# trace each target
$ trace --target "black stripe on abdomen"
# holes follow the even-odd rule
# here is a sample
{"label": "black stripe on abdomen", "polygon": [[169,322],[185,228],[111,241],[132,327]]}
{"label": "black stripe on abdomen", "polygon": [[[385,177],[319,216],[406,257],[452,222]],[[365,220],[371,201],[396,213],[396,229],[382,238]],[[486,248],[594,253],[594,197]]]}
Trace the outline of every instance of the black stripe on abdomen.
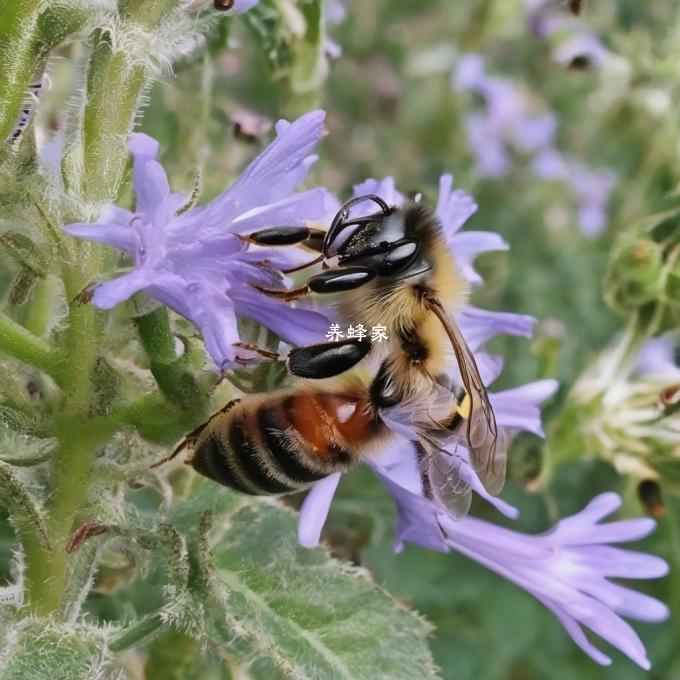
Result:
{"label": "black stripe on abdomen", "polygon": [[285,408],[293,398],[289,397],[285,401],[283,406],[273,404],[269,406],[265,404],[261,406],[257,413],[257,421],[264,445],[284,474],[289,478],[297,482],[302,486],[315,482],[327,476],[329,472],[321,471],[312,467],[305,462],[305,452],[299,453],[299,447],[291,439],[286,430],[291,427]]}
{"label": "black stripe on abdomen", "polygon": [[243,474],[233,460],[234,456],[233,452],[229,450],[217,432],[213,432],[198,446],[191,462],[192,467],[201,474],[239,492],[252,495],[258,495],[258,491],[249,485]]}
{"label": "black stripe on abdomen", "polygon": [[230,423],[229,434],[229,441],[231,449],[237,457],[241,469],[253,486],[257,487],[262,495],[270,495],[286,493],[297,490],[298,486],[292,482],[287,483],[276,477],[271,467],[275,464],[273,460],[268,460],[267,451],[257,451],[257,444],[248,438],[248,432],[244,424],[235,419]]}

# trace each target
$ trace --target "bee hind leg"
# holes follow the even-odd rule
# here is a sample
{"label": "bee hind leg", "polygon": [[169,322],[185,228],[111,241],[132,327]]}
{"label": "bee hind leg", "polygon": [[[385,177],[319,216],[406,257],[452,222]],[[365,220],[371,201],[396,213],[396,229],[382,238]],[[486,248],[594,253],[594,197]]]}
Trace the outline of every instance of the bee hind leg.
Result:
{"label": "bee hind leg", "polygon": [[169,455],[149,466],[151,469],[159,467],[172,460],[178,456],[184,450],[194,448],[199,437],[202,432],[215,417],[226,412],[241,400],[236,399],[229,402],[221,409],[215,413],[206,421],[187,434]]}

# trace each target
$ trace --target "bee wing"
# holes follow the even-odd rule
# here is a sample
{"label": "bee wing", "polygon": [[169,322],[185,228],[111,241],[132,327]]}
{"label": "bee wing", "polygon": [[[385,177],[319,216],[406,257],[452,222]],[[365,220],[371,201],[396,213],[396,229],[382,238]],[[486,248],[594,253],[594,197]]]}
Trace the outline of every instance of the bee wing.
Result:
{"label": "bee wing", "polygon": [[465,391],[469,400],[468,414],[462,414],[466,421],[466,437],[470,455],[470,462],[484,488],[492,495],[498,494],[503,487],[506,467],[506,438],[499,432],[492,406],[472,352],[454,321],[448,315],[438,299],[426,297],[430,309],[436,314],[450,338]]}
{"label": "bee wing", "polygon": [[468,514],[472,498],[471,475],[468,462],[454,451],[450,452],[437,447],[433,450],[428,446],[424,446],[424,467],[429,486],[428,490],[434,498],[440,502],[456,520]]}

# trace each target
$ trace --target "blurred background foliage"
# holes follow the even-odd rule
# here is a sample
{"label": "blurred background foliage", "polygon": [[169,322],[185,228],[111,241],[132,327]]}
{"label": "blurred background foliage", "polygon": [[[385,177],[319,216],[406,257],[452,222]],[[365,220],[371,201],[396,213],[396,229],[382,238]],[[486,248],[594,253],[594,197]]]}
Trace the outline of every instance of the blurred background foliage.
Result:
{"label": "blurred background foliage", "polygon": [[[563,460],[559,451],[569,448],[569,428],[556,427],[570,386],[627,322],[605,304],[605,274],[610,253],[619,235],[644,218],[676,206],[672,194],[679,184],[680,110],[677,106],[680,77],[680,3],[675,0],[603,0],[587,2],[584,21],[616,56],[614,68],[567,69],[551,58],[552,44],[531,33],[521,0],[357,0],[344,2],[346,16],[338,23],[318,23],[305,0],[265,0],[241,19],[221,18],[210,25],[205,43],[175,64],[175,75],[152,86],[139,127],[161,141],[162,158],[174,189],[188,191],[200,176],[202,201],[222,191],[267,138],[267,123],[320,105],[328,111],[328,134],[309,182],[328,186],[344,199],[363,178],[393,175],[402,191],[435,201],[440,173],[454,172],[457,187],[473,193],[480,207],[468,228],[500,232],[511,246],[510,252],[486,255],[478,263],[487,285],[473,299],[481,307],[531,314],[540,319],[535,339],[496,338],[491,349],[505,357],[506,367],[498,387],[505,388],[545,377],[558,377],[563,388],[544,413],[548,442],[526,435],[513,442],[511,476],[503,495],[522,510],[515,528],[538,533],[604,490],[617,490],[625,497],[625,515],[645,513],[636,491],[638,480],[622,475],[584,449],[579,460]],[[637,625],[654,667],[648,675],[613,650],[614,666],[601,669],[577,649],[550,613],[525,593],[460,556],[433,553],[410,546],[399,557],[392,554],[392,503],[369,471],[362,468],[343,478],[325,533],[334,554],[366,567],[389,592],[412,605],[435,625],[430,644],[443,678],[502,680],[601,678],[680,678],[679,636],[680,594],[680,497],[671,481],[661,480],[664,507],[657,532],[639,547],[667,558],[673,575],[644,587],[670,605],[674,614],[666,625]],[[557,114],[559,148],[595,167],[611,167],[619,177],[608,208],[609,226],[601,236],[587,237],[578,229],[572,200],[563,186],[538,179],[520,160],[502,180],[477,177],[463,126],[472,101],[451,88],[450,80],[460,54],[471,51],[485,55],[489,73],[510,77]],[[99,574],[115,586],[101,585],[88,603],[88,611],[106,621],[125,618],[125,610],[152,611],[156,598],[153,569],[143,583],[130,575],[127,562],[119,556]],[[148,649],[147,676],[153,678],[229,677],[178,632],[159,637]],[[51,67],[52,87],[38,113],[46,130],[56,128],[75,80],[74,64],[84,49],[81,42],[66,46]],[[329,38],[343,49],[339,59],[319,59],[318,45]],[[242,123],[244,112],[264,117],[253,130]],[[0,544],[9,547],[13,533],[0,522]],[[479,504],[473,510],[503,524],[499,515]],[[295,11],[307,18],[307,34],[295,28]],[[2,572],[8,573],[9,550],[3,550]],[[312,24],[326,29],[328,36],[313,34]],[[551,466],[551,477],[540,477],[546,463]],[[130,669],[142,663],[130,652]]]}

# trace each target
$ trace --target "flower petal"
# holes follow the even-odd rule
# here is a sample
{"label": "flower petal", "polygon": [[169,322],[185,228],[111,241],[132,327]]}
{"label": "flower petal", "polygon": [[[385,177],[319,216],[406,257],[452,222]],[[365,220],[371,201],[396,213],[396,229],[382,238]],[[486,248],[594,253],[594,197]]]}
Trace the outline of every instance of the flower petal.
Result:
{"label": "flower petal", "polygon": [[303,226],[312,221],[321,219],[330,212],[339,207],[338,201],[332,193],[322,187],[294,194],[274,203],[258,207],[239,217],[229,226],[229,230],[243,234],[261,228],[275,226]]}
{"label": "flower petal", "polygon": [[296,345],[303,345],[321,341],[328,330],[328,319],[323,313],[307,309],[297,308],[269,299],[262,295],[244,291],[240,291],[233,296],[238,314],[255,320],[276,333],[286,342]]}
{"label": "flower petal", "polygon": [[74,223],[63,227],[64,231],[73,236],[86,239],[118,248],[132,254],[136,247],[136,240],[134,230],[128,226],[120,226],[116,224]]}
{"label": "flower petal", "polygon": [[128,144],[128,150],[135,160],[155,160],[157,156],[160,146],[158,141],[144,133],[136,133],[132,135]]}
{"label": "flower petal", "polygon": [[92,303],[101,309],[107,310],[128,299],[135,293],[146,288],[153,283],[154,278],[154,274],[153,270],[142,268],[138,268],[113,280],[100,284],[95,288]]}
{"label": "flower petal", "polygon": [[257,207],[277,202],[288,196],[302,182],[316,158],[313,153],[322,135],[325,112],[318,110],[307,113],[291,123],[280,120],[276,127],[277,137],[245,170],[231,188],[217,197],[200,211],[205,229],[226,225],[237,217]]}
{"label": "flower petal", "polygon": [[458,314],[458,322],[461,330],[468,344],[473,351],[479,348],[496,335],[502,333],[517,336],[531,337],[537,320],[532,316],[501,312],[494,312],[477,308],[468,305]]}
{"label": "flower petal", "polygon": [[[354,186],[353,191],[354,196],[376,195],[384,200],[388,205],[395,206],[403,205],[404,199],[403,195],[396,190],[394,178],[388,177],[381,180],[370,178],[361,183]],[[375,208],[374,204],[371,209]]]}
{"label": "flower petal", "polygon": [[440,552],[449,552],[442,529],[438,521],[438,509],[432,502],[419,495],[414,494],[393,481],[388,470],[371,463],[372,468],[382,483],[394,499],[397,505],[398,515],[395,530],[395,551],[400,552],[403,548],[404,543],[408,542]]}
{"label": "flower petal", "polygon": [[477,210],[478,206],[472,196],[461,190],[452,191],[453,177],[450,173],[440,176],[438,201],[436,209],[436,214],[442,224],[447,241],[451,238]]}
{"label": "flower petal", "polygon": [[513,389],[491,394],[490,399],[493,406],[498,424],[503,427],[527,431],[542,437],[544,436],[539,405],[555,393],[559,386],[556,380],[545,380],[532,383]]}
{"label": "flower petal", "polygon": [[320,535],[328,515],[333,498],[342,474],[338,472],[322,479],[313,486],[307,494],[300,509],[298,527],[298,541],[304,548],[313,548],[319,544]]}
{"label": "flower petal", "polygon": [[482,279],[473,267],[473,262],[479,254],[486,252],[508,250],[510,245],[499,235],[493,232],[475,231],[466,231],[454,235],[449,242],[452,253],[464,276],[471,283],[476,284],[481,283]]}
{"label": "flower petal", "polygon": [[669,565],[661,558],[650,554],[603,545],[590,545],[588,549],[588,565],[596,569],[606,577],[616,577],[630,579],[643,579],[664,577],[669,571]]}
{"label": "flower petal", "polygon": [[166,174],[160,163],[154,160],[136,160],[133,169],[135,191],[137,202],[137,211],[144,217],[146,221],[155,225],[160,229],[170,219],[170,188]]}
{"label": "flower petal", "polygon": [[608,666],[612,663],[611,659],[592,644],[587,638],[581,627],[573,617],[565,612],[562,608],[553,603],[547,598],[536,596],[538,600],[548,608],[558,619],[577,646],[595,661],[602,666]]}

